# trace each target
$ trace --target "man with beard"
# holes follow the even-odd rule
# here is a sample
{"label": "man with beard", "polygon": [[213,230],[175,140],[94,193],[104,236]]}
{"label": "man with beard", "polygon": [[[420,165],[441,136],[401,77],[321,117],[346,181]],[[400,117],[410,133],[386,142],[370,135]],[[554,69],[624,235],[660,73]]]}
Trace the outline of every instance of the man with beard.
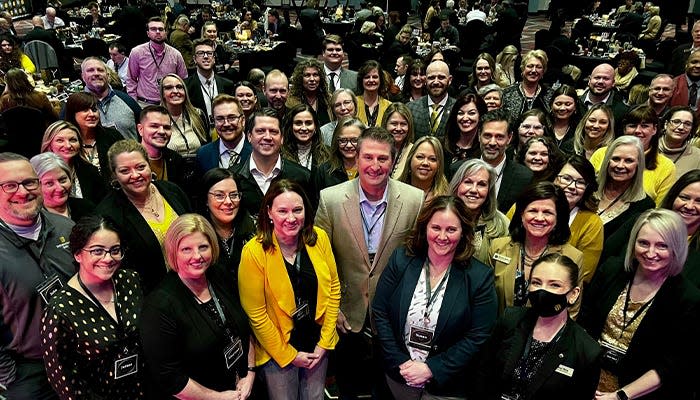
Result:
{"label": "man with beard", "polygon": [[42,200],[39,179],[26,158],[15,153],[0,153],[0,309],[2,321],[2,333],[0,340],[0,382],[8,388],[3,395],[10,399],[27,400],[39,400],[58,399],[48,382],[42,356],[40,333],[43,309],[50,297],[64,285],[76,271],[72,254],[68,249],[70,233],[73,223],[70,219],[42,210]]}
{"label": "man with beard", "polygon": [[342,63],[344,58],[343,41],[341,37],[337,35],[331,34],[326,36],[322,43],[322,55],[324,66],[324,73],[326,77],[330,95],[337,89],[344,88],[357,92],[357,72],[343,68]]}
{"label": "man with beard", "polygon": [[422,97],[407,104],[413,116],[414,122],[414,129],[416,139],[423,136],[432,135],[442,138],[445,134],[445,128],[450,112],[456,100],[448,95],[448,89],[452,80],[450,73],[449,66],[443,61],[434,61],[427,66],[426,71],[426,84],[428,88],[428,95]]}
{"label": "man with beard", "polygon": [[196,73],[188,77],[185,82],[190,101],[194,106],[202,110],[209,117],[210,125],[214,123],[212,108],[212,101],[220,94],[233,94],[234,86],[233,82],[216,74],[214,70],[216,61],[215,44],[211,39],[199,39],[194,41],[194,61],[196,65]]}
{"label": "man with beard", "polygon": [[218,139],[199,148],[196,155],[196,162],[197,176],[201,177],[209,170],[216,167],[227,168],[237,165],[250,156],[251,146],[246,140],[243,134],[246,122],[241,105],[235,97],[225,94],[220,94],[212,101],[214,126],[218,135]]}
{"label": "man with beard", "polygon": [[127,93],[144,107],[148,105],[160,104],[160,93],[159,88],[160,82],[164,76],[170,73],[175,73],[184,79],[188,76],[184,59],[179,51],[165,42],[167,34],[165,24],[160,17],[151,17],[147,24],[147,33],[149,41],[133,48],[129,56],[129,61],[127,85]]}
{"label": "man with beard", "polygon": [[276,111],[277,118],[283,126],[287,110],[286,103],[289,92],[289,82],[287,76],[282,71],[275,69],[268,73],[265,78],[264,89],[264,93],[270,107]]}
{"label": "man with beard", "polygon": [[140,116],[141,108],[137,102],[124,92],[112,89],[108,81],[107,65],[100,59],[96,57],[88,57],[81,64],[81,77],[85,84],[84,91],[95,95],[98,100],[98,108],[102,125],[106,127],[112,127],[121,133],[124,138],[137,139],[136,119]]}
{"label": "man with beard", "polygon": [[187,187],[185,180],[185,167],[183,158],[176,152],[167,147],[172,133],[172,124],[170,116],[167,109],[163,106],[157,105],[151,105],[146,107],[142,110],[137,128],[139,134],[141,138],[141,143],[148,155],[148,161],[151,169],[158,180],[165,181],[169,181],[177,184],[184,189]]}
{"label": "man with beard", "polygon": [[616,121],[621,121],[623,116],[627,113],[628,109],[624,102],[624,96],[615,88],[614,75],[614,69],[610,64],[604,63],[595,67],[592,71],[588,83],[588,87],[580,97],[581,102],[588,108],[596,104],[603,103],[611,108]]}
{"label": "man with beard", "polygon": [[694,111],[698,112],[698,98],[700,82],[700,51],[690,54],[686,63],[685,73],[674,78],[675,88],[671,101],[671,106],[682,105],[690,106]]}
{"label": "man with beard", "polygon": [[666,113],[670,107],[670,104],[675,87],[674,79],[669,74],[657,74],[651,81],[649,88],[649,98],[647,103],[655,112],[660,119],[665,119]]}
{"label": "man with beard", "polygon": [[[273,182],[280,179],[289,179],[298,183],[303,187],[309,187],[309,171],[300,165],[281,157],[281,147],[284,141],[280,122],[274,110],[266,108],[253,114],[253,126],[247,138],[252,148],[251,156],[228,168],[240,177],[238,189],[243,195],[241,200],[240,207],[247,210],[255,218],[259,212],[265,194]],[[242,112],[237,117],[241,120],[245,118]],[[224,117],[236,119],[234,114]]]}

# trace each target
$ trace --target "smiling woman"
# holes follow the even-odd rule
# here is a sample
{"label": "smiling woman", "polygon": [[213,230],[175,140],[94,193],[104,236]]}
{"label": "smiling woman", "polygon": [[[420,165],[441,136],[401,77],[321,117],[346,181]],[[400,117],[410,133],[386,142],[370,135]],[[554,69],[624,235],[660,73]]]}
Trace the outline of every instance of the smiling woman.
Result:
{"label": "smiling woman", "polygon": [[289,109],[287,114],[286,123],[284,127],[284,139],[282,147],[282,153],[283,157],[299,164],[309,170],[323,163],[328,160],[330,153],[328,147],[323,143],[319,128],[319,123],[313,110],[310,106],[303,104],[299,104]]}

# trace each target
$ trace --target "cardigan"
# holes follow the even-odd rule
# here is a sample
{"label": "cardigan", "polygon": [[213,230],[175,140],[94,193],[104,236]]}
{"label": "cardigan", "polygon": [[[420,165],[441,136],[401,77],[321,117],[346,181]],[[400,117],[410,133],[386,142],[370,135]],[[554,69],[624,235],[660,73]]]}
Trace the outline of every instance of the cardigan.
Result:
{"label": "cardigan", "polygon": [[[539,367],[525,393],[521,393],[521,400],[556,400],[560,399],[581,400],[592,400],[600,377],[600,359],[601,349],[599,344],[585,332],[583,328],[569,318],[563,328],[562,334],[552,349],[545,355],[541,366]],[[474,399],[491,400],[501,399],[501,392],[509,390],[513,383],[513,373],[528,341],[532,334],[537,318],[533,310],[523,307],[507,308],[499,320],[489,339],[482,348],[475,366],[475,386],[473,395]],[[559,370],[563,366],[569,368],[571,377],[565,371]]]}
{"label": "cardigan", "polygon": [[[691,399],[690,390],[697,375],[696,368],[689,368],[696,363],[698,353],[697,338],[700,333],[698,321],[700,309],[700,291],[681,275],[666,278],[639,325],[619,366],[618,383],[623,386],[635,380],[648,371],[654,369],[659,375],[662,385],[656,390],[642,398],[646,400],[659,399]],[[601,265],[584,298],[579,322],[593,338],[600,338],[609,313],[618,297],[633,277],[634,272],[626,272],[623,267],[624,257],[612,257]]]}
{"label": "cardigan", "polygon": [[667,153],[659,151],[665,156],[674,162],[676,169],[676,180],[691,170],[700,168],[700,149],[694,146],[688,141],[684,150],[679,153]]}
{"label": "cardigan", "polygon": [[[467,388],[473,384],[472,375],[468,375],[466,367],[471,364],[478,350],[487,339],[496,320],[497,304],[493,274],[488,266],[472,258],[462,263],[453,261],[446,287],[430,350],[425,362],[434,376],[426,385],[426,389],[431,395],[465,397]],[[388,376],[398,382],[405,383],[398,366],[411,359],[405,342],[404,333],[409,307],[426,260],[425,256],[409,256],[405,247],[399,247],[393,253],[378,282],[372,306],[372,310],[378,339],[383,351],[384,368]]]}
{"label": "cardigan", "polygon": [[[386,110],[392,103],[392,102],[386,99],[381,96],[378,96],[377,113],[376,121],[374,126],[382,126],[383,117]],[[369,127],[371,127],[368,122],[368,115],[366,114],[364,98],[362,94],[357,97],[357,114],[356,118],[363,122],[363,123]]]}
{"label": "cardigan", "polygon": [[[238,274],[238,284],[241,303],[249,319],[251,328],[257,339],[255,350],[257,367],[272,359],[282,368],[286,367],[296,358],[297,350],[289,343],[294,323],[292,316],[296,308],[294,293],[276,236],[273,234],[273,249],[265,251],[258,237],[251,239],[243,248]],[[336,329],[336,324],[340,303],[340,283],[334,257],[328,236],[321,228],[313,227],[318,237],[315,246],[305,245],[306,250],[317,276],[317,297],[314,319],[321,327],[320,339],[317,345],[327,350],[333,350],[339,339]]]}
{"label": "cardigan", "polygon": [[579,210],[570,225],[571,234],[568,243],[583,253],[583,261],[579,274],[581,279],[585,285],[589,284],[596,270],[603,247],[604,237],[604,229],[602,221],[596,213],[586,210]]}

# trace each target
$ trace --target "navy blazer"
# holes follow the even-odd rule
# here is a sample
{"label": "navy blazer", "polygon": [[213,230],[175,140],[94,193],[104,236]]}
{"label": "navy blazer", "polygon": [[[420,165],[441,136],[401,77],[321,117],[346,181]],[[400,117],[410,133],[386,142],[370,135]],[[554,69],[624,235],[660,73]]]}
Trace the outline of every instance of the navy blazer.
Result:
{"label": "navy blazer", "polygon": [[[439,315],[431,349],[426,362],[433,375],[425,389],[433,395],[464,397],[471,382],[466,367],[472,362],[480,347],[487,339],[497,317],[497,302],[492,269],[472,257],[467,263],[452,266]],[[399,366],[411,359],[404,340],[404,329],[410,303],[423,268],[425,257],[407,256],[405,247],[399,247],[393,253],[378,282],[372,308],[377,336],[383,350],[384,367],[387,374],[398,382],[405,382],[399,372]]]}
{"label": "navy blazer", "polygon": [[[535,399],[540,400],[556,400],[560,399],[581,400],[592,400],[600,378],[600,360],[601,350],[600,345],[572,320],[568,319],[561,336],[552,349],[545,356],[541,366],[522,395],[521,400]],[[509,391],[513,383],[513,373],[525,349],[526,343],[531,336],[538,316],[529,308],[521,307],[509,307],[504,311],[504,315],[500,318],[491,336],[480,352],[474,370],[477,379],[473,394],[475,399],[490,400],[500,400],[502,392]],[[570,368],[571,376],[557,370],[561,366]]]}
{"label": "navy blazer", "polygon": [[[215,168],[220,167],[220,157],[219,148],[221,139],[217,139],[216,141],[206,144],[198,149],[196,155],[196,176],[200,178],[209,170]],[[242,140],[244,141],[238,163],[249,158],[252,151],[252,147],[243,134]]]}
{"label": "navy blazer", "polygon": [[[96,213],[112,219],[119,230],[120,236],[126,246],[124,264],[137,271],[142,279],[142,286],[145,294],[149,293],[162,279],[167,274],[166,265],[159,241],[144,218],[126,196],[122,189],[112,191],[97,205]],[[153,183],[177,215],[181,215],[192,211],[187,195],[175,183],[164,181],[153,181]]]}
{"label": "navy blazer", "polygon": [[[622,360],[617,375],[621,386],[628,384],[653,368],[658,373],[662,384],[660,388],[642,398],[646,400],[657,399],[692,399],[691,391],[698,373],[697,362],[700,349],[696,341],[700,334],[700,291],[681,274],[673,277],[668,277],[659,290],[634,334],[625,356]],[[621,293],[633,277],[633,273],[624,270],[624,257],[611,257],[599,266],[593,279],[586,291],[578,321],[593,338],[600,338],[610,311]]]}

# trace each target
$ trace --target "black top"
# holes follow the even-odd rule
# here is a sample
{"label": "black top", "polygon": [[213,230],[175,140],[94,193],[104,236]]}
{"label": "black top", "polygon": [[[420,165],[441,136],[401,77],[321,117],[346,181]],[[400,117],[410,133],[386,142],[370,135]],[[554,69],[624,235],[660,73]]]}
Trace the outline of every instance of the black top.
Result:
{"label": "black top", "polygon": [[604,239],[606,241],[629,220],[636,220],[641,213],[656,206],[654,202],[648,195],[645,198],[639,201],[630,203],[628,209],[613,219],[604,224]]}
{"label": "black top", "polygon": [[75,175],[79,183],[82,195],[83,198],[95,204],[99,203],[107,194],[107,187],[105,177],[110,175],[109,171],[105,170],[105,174],[101,174],[99,169],[93,165],[77,156],[72,161],[72,166],[75,172]]}
{"label": "black top", "polygon": [[294,265],[290,263],[285,259],[284,263],[293,289],[297,309],[293,315],[294,323],[294,327],[291,333],[290,342],[292,346],[300,351],[309,352],[313,352],[316,344],[320,339],[320,334],[321,326],[314,321],[317,299],[318,281],[315,270],[304,246],[297,254]]}
{"label": "black top", "polygon": [[[225,239],[217,235],[219,242],[220,249],[219,258],[216,265],[221,265],[223,269],[233,274],[231,275],[235,282],[237,279],[242,249],[245,244],[254,237],[256,230],[255,223],[249,213],[246,210],[240,209],[238,213],[232,222],[234,229],[234,233],[231,238]],[[234,287],[238,287],[236,282]]]}
{"label": "black top", "polygon": [[311,168],[311,187],[307,194],[309,197],[311,202],[314,206],[318,206],[320,191],[328,187],[336,185],[345,182],[349,180],[346,172],[342,166],[340,169],[332,169],[330,162],[325,162]]}
{"label": "black top", "polygon": [[84,199],[69,197],[67,201],[70,213],[70,219],[75,222],[79,221],[83,217],[89,215],[96,213],[95,212],[96,205],[91,201]]}

